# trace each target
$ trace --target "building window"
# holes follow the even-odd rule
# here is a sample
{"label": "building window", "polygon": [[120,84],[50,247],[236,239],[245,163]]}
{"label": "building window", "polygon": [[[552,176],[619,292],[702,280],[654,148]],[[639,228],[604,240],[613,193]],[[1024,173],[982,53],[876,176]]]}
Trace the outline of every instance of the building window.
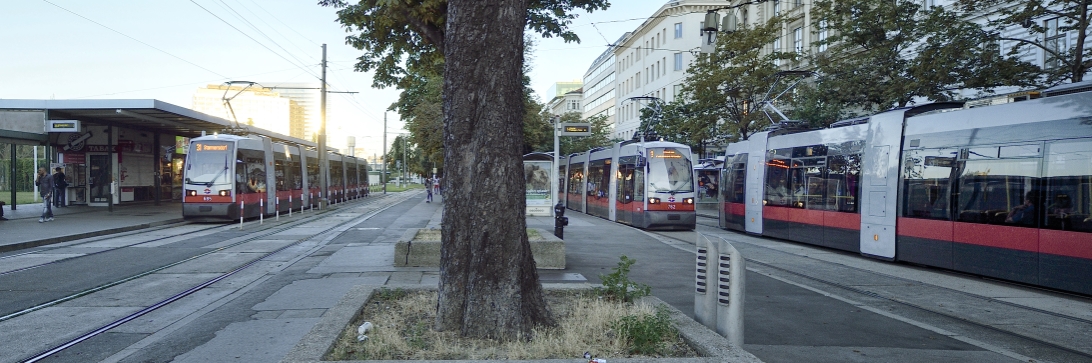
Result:
{"label": "building window", "polygon": [[803,27],[798,27],[793,30],[793,45],[795,53],[803,53]]}
{"label": "building window", "polygon": [[824,44],[828,37],[828,25],[826,20],[821,20],[819,23],[818,40],[819,44],[818,49],[819,52],[825,52],[827,49],[827,44]]}
{"label": "building window", "polygon": [[[775,52],[780,52],[781,50],[781,38],[779,37],[773,41],[772,51]],[[774,59],[773,61],[775,66],[780,66],[781,62],[780,63],[780,59]]]}
{"label": "building window", "polygon": [[774,0],[772,6],[772,12],[774,16],[776,16],[780,15],[780,4],[779,0]]}
{"label": "building window", "polygon": [[674,54],[674,69],[675,71],[679,71],[683,70],[683,54],[680,52]]}
{"label": "building window", "polygon": [[683,34],[683,28],[682,23],[675,23],[674,26],[674,38],[677,39],[682,38]]}
{"label": "building window", "polygon": [[[1044,27],[1046,28],[1044,43],[1045,48],[1058,54],[1063,54],[1067,51],[1066,40],[1067,33],[1059,31],[1059,18],[1055,18],[1050,20],[1045,21]],[[1063,62],[1056,56],[1048,52],[1044,52],[1044,68],[1058,68],[1063,66]]]}

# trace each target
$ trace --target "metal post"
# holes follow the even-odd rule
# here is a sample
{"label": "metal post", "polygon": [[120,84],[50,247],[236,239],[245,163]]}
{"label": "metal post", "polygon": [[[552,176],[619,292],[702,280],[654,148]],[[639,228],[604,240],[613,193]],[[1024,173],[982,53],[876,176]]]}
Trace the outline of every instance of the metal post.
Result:
{"label": "metal post", "polygon": [[155,180],[153,181],[155,197],[154,200],[154,205],[157,206],[161,205],[161,198],[162,190],[161,192],[162,174],[162,164],[161,155],[162,149],[161,145],[160,134],[157,132],[153,134],[153,158],[154,174]]}
{"label": "metal post", "polygon": [[264,198],[260,199],[259,200],[259,218],[260,224],[264,224]]}
{"label": "metal post", "polygon": [[326,44],[322,44],[322,74],[320,96],[320,110],[321,120],[318,141],[320,185],[320,198],[319,205],[321,206],[325,201],[321,200],[322,196],[327,195],[328,185],[328,159],[326,145],[326,100],[327,96],[326,75]]}
{"label": "metal post", "polygon": [[240,215],[239,223],[240,221],[239,230],[243,229],[243,224],[245,207],[245,203],[244,201],[240,201],[240,205],[239,209]]}
{"label": "metal post", "polygon": [[11,187],[10,195],[11,205],[10,207],[12,211],[17,210],[17,204],[18,206],[17,197],[17,189],[16,181],[20,178],[17,178],[17,166],[16,157],[17,147],[15,143],[11,143],[10,146],[10,169],[9,180],[12,180]]}
{"label": "metal post", "polygon": [[279,197],[275,199],[275,221],[279,221]]}
{"label": "metal post", "polygon": [[386,194],[387,192],[387,184],[386,167],[387,145],[386,141],[387,132],[386,134],[387,120],[387,114],[385,111],[384,115],[383,134],[383,152],[382,165],[381,180],[383,184],[383,193]]}
{"label": "metal post", "polygon": [[554,142],[553,165],[551,173],[551,197],[552,205],[556,205],[560,204],[558,197],[560,190],[558,170],[559,164],[559,155],[560,151],[559,146],[559,130],[560,118],[558,115],[554,115],[553,120],[554,125],[553,130]]}
{"label": "metal post", "polygon": [[293,199],[291,193],[289,196],[289,217],[292,217],[294,202],[293,204]]}

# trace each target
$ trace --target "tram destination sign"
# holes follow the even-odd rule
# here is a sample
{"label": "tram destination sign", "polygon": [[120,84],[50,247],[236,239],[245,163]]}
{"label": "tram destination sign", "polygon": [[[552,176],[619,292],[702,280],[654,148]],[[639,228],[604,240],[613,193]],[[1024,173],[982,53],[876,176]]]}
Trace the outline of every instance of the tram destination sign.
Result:
{"label": "tram destination sign", "polygon": [[80,132],[80,122],[77,120],[46,120],[46,132]]}
{"label": "tram destination sign", "polygon": [[591,123],[565,123],[561,125],[561,129],[558,136],[591,136]]}

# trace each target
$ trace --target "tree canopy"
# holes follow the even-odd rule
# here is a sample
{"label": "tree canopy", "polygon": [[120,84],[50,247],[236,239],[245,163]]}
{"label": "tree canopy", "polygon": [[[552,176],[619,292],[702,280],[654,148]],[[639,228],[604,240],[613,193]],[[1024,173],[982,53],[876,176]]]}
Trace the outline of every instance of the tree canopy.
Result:
{"label": "tree canopy", "polygon": [[[352,34],[346,38],[348,44],[365,52],[358,59],[355,69],[361,72],[375,71],[373,86],[380,88],[392,86],[406,86],[403,82],[414,73],[424,70],[440,70],[444,53],[448,0],[362,0],[354,4],[344,0],[319,0],[318,4],[337,8],[338,21]],[[526,28],[544,37],[559,37],[568,42],[578,42],[579,38],[569,27],[578,10],[590,12],[610,7],[608,0],[527,0]]]}
{"label": "tree canopy", "polygon": [[[794,62],[799,55],[778,50],[769,51],[769,45],[778,37],[786,18],[774,17],[764,24],[754,25],[744,25],[736,32],[718,35],[714,53],[700,55],[688,70],[688,75],[678,96],[663,109],[663,120],[652,126],[658,135],[672,141],[690,144],[693,149],[701,151],[703,145],[714,144],[744,139],[768,126],[772,120],[763,110],[763,102],[771,92],[779,92],[785,89],[786,83],[776,75],[781,71],[776,62]],[[650,120],[652,113],[642,113],[642,126]]]}
{"label": "tree canopy", "polygon": [[[1017,56],[1029,48],[1037,48],[1045,54],[1046,72],[1049,82],[1054,83],[1065,81],[1080,82],[1092,66],[1092,48],[1086,47],[1090,30],[1089,26],[1092,15],[1092,7],[1088,0],[1025,0],[1016,2],[1000,0],[958,0],[957,3],[967,16],[974,16],[986,11],[995,12],[1001,16],[992,18],[988,25],[995,34],[1009,34],[1009,29],[1026,29],[1028,37],[1002,36],[1000,40],[1015,44],[1007,54]],[[1075,33],[1075,41],[1069,45],[1069,33]]]}
{"label": "tree canopy", "polygon": [[829,47],[826,51],[817,53],[810,61],[818,72],[818,90],[830,101],[867,112],[905,106],[920,98],[932,101],[946,101],[959,97],[959,91],[970,89],[988,93],[1000,86],[1036,87],[1040,68],[1017,58],[1001,54],[996,35],[965,19],[962,15],[941,7],[924,8],[919,1],[903,0],[865,0],[851,1],[817,0],[811,11],[812,20],[825,25],[828,37],[818,43]]}

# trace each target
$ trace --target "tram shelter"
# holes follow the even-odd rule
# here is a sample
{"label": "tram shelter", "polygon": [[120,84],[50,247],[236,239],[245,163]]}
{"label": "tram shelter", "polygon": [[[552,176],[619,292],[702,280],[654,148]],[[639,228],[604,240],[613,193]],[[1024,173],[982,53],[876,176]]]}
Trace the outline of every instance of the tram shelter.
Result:
{"label": "tram shelter", "polygon": [[[66,204],[110,207],[121,203],[179,201],[182,197],[181,173],[189,138],[209,134],[229,132],[264,136],[276,141],[297,144],[317,150],[317,144],[251,126],[247,126],[153,99],[84,100],[34,100],[0,99],[0,167],[0,195],[0,200],[8,200],[12,211],[18,208],[19,202],[18,194],[34,190],[35,167],[63,168],[69,186],[66,192]],[[36,157],[26,150],[32,146],[44,146],[44,153],[35,148]]]}

